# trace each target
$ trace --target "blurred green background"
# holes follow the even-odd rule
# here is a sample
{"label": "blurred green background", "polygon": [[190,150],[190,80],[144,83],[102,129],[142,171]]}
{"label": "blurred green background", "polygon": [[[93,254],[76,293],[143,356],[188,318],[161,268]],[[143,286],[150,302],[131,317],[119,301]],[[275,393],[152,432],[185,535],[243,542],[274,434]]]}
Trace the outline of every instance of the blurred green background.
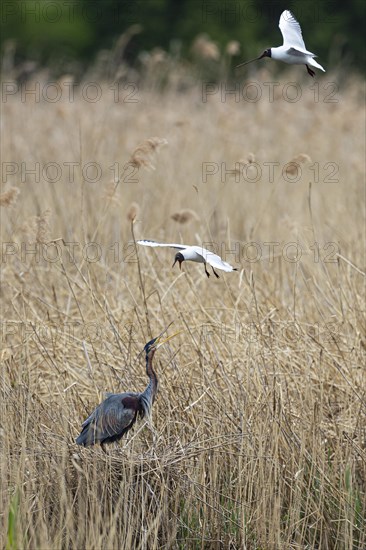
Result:
{"label": "blurred green background", "polygon": [[175,55],[192,59],[192,43],[199,34],[206,33],[223,53],[229,41],[238,40],[241,47],[238,61],[258,53],[266,47],[281,45],[282,40],[278,26],[279,16],[284,9],[291,9],[301,24],[306,44],[309,50],[318,54],[320,62],[327,67],[349,66],[362,72],[365,59],[364,35],[366,2],[362,0],[320,0],[254,1],[225,0],[14,0],[3,0],[1,8],[1,46],[3,54],[11,55],[14,65],[31,60],[40,65],[51,67],[54,74],[70,71],[82,72],[95,61],[98,51],[112,49],[119,37],[130,27],[135,25],[133,36],[123,51],[124,58],[132,65],[137,64],[140,53],[159,47]]}

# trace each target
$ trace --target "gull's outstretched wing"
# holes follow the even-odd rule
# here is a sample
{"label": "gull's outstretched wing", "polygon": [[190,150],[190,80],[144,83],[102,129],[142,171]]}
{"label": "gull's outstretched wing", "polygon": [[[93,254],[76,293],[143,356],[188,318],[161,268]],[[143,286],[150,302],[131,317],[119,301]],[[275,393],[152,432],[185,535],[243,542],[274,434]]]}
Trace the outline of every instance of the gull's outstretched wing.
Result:
{"label": "gull's outstretched wing", "polygon": [[312,53],[307,51],[302,37],[302,34],[300,25],[293,15],[289,10],[285,10],[281,15],[279,23],[279,27],[281,31],[283,38],[283,47],[293,48],[303,52],[311,54]]}
{"label": "gull's outstretched wing", "polygon": [[188,248],[188,246],[180,244],[176,244],[168,243],[170,244],[155,242],[157,241],[147,240],[137,240],[136,243],[144,246],[155,247],[168,247],[181,250]]}
{"label": "gull's outstretched wing", "polygon": [[221,257],[206,249],[200,246],[193,246],[189,247],[198,254],[202,256],[206,263],[210,264],[214,268],[222,270],[226,272],[236,271],[237,269],[232,267],[229,263],[224,261]]}

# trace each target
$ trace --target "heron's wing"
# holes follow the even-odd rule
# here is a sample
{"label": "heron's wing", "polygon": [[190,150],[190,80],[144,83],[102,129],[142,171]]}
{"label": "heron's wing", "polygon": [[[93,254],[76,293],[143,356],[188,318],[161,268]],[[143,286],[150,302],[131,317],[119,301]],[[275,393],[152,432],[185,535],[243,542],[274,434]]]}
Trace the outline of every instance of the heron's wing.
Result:
{"label": "heron's wing", "polygon": [[116,439],[124,434],[127,429],[132,425],[136,418],[137,413],[140,407],[139,395],[132,393],[125,393],[121,394],[112,394],[96,408],[83,424],[83,429],[76,442],[81,445],[91,445],[109,438]]}
{"label": "heron's wing", "polygon": [[189,247],[186,245],[169,243],[169,244],[164,243],[160,243],[152,240],[138,240],[137,243],[144,246],[155,247],[167,247],[183,250]]}
{"label": "heron's wing", "polygon": [[281,31],[283,38],[283,45],[286,47],[292,47],[296,49],[305,53],[311,53],[307,51],[303,39],[300,25],[296,19],[293,15],[289,10],[285,10],[281,15],[279,23],[279,27]]}
{"label": "heron's wing", "polygon": [[[82,423],[82,427],[86,426],[88,424],[93,420],[99,415],[101,410],[106,406],[106,402],[114,401],[114,399],[110,399],[116,397],[118,402],[118,398],[123,399],[126,397],[138,397],[139,395],[138,393],[134,392],[129,392],[121,393],[117,394],[109,392],[105,392],[104,395],[105,396],[105,400],[98,406],[94,410],[88,418]],[[109,406],[108,404],[107,407]]]}
{"label": "heron's wing", "polygon": [[221,257],[206,249],[200,246],[192,246],[191,248],[198,254],[202,256],[206,263],[217,269],[219,269],[228,272],[235,270],[229,263],[224,261]]}
{"label": "heron's wing", "polygon": [[123,397],[128,396],[139,396],[139,393],[135,392],[128,392],[116,394],[112,392],[105,392],[104,395],[105,399],[106,399],[113,396],[119,396]]}

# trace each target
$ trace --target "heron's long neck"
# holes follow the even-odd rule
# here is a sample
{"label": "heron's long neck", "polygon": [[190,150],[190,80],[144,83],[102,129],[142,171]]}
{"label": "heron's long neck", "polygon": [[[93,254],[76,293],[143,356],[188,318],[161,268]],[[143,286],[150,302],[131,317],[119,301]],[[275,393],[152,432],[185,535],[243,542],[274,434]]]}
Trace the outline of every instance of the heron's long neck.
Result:
{"label": "heron's long neck", "polygon": [[158,388],[158,379],[156,374],[152,367],[152,363],[153,357],[155,353],[155,349],[146,355],[146,372],[150,380],[148,385],[144,391],[141,395],[144,407],[145,413],[149,414],[150,410],[155,398]]}

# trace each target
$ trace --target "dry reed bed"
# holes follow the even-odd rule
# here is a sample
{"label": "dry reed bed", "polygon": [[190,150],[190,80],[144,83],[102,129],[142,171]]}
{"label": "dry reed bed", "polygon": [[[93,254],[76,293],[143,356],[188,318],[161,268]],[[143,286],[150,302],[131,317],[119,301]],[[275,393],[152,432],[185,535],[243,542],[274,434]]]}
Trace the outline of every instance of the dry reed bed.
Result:
{"label": "dry reed bed", "polygon": [[[2,331],[1,543],[26,548],[363,548],[365,544],[365,429],[363,208],[361,194],[364,141],[356,83],[339,92],[338,103],[313,103],[303,83],[303,99],[295,104],[276,97],[275,103],[221,102],[215,97],[203,104],[199,91],[160,96],[140,91],[138,104],[114,103],[106,90],[99,103],[23,104],[15,98],[4,105],[3,158],[16,163],[98,163],[103,169],[99,182],[86,182],[77,166],[73,183],[66,169],[57,183],[12,177],[2,191],[2,241],[14,247],[2,259]],[[105,457],[99,449],[80,449],[73,443],[82,421],[106,391],[140,390],[147,384],[142,360],[137,356],[146,341],[174,319],[174,329],[185,330],[155,356],[161,387],[153,413],[153,427],[140,425]],[[173,251],[135,249],[131,227],[136,237],[191,243],[210,242],[242,271],[207,280],[200,265],[183,265],[183,273],[171,269]],[[203,162],[234,169],[239,162],[278,163],[282,167],[301,153],[302,178],[291,184],[276,171],[273,183],[265,175],[256,183],[215,175],[203,180]],[[112,182],[111,165],[130,161],[139,167],[135,184],[125,172],[119,182]],[[335,163],[339,169],[337,182],[325,182],[325,163]],[[299,242],[302,258],[293,262],[292,249],[282,250],[290,242]],[[248,242],[256,242],[263,256],[250,262]],[[91,262],[90,242],[97,243],[102,256]],[[314,181],[310,165],[319,162],[320,182]],[[277,243],[272,259],[268,242]],[[60,256],[51,258],[55,242]],[[40,257],[28,253],[32,246]]]}

